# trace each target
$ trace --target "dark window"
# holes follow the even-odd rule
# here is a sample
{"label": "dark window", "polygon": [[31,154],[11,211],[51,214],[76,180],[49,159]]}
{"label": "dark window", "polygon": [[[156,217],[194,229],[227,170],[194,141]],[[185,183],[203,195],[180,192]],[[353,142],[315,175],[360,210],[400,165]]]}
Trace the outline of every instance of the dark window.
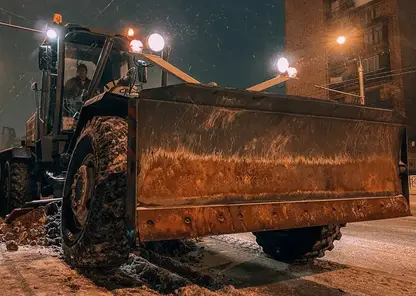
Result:
{"label": "dark window", "polygon": [[380,44],[383,39],[383,27],[380,25],[373,28],[373,38],[374,44]]}
{"label": "dark window", "polygon": [[374,6],[367,10],[362,13],[360,19],[362,26],[365,26],[371,24],[373,20],[377,17],[377,7]]}
{"label": "dark window", "polygon": [[383,27],[382,25],[378,25],[364,32],[363,37],[363,39],[364,47],[368,47],[374,45],[380,44],[384,40],[383,31]]}
{"label": "dark window", "polygon": [[376,89],[374,90],[366,91],[365,94],[365,103],[367,106],[376,107],[380,107],[380,103],[379,105],[380,99],[380,89]]}
{"label": "dark window", "polygon": [[376,71],[380,69],[379,62],[379,56],[377,55],[362,60],[362,63],[364,70],[365,73],[372,72]]}
{"label": "dark window", "polygon": [[[409,168],[412,169],[416,169],[416,159],[409,159]],[[416,184],[415,184],[411,187],[416,187]],[[414,183],[416,183],[415,181]]]}

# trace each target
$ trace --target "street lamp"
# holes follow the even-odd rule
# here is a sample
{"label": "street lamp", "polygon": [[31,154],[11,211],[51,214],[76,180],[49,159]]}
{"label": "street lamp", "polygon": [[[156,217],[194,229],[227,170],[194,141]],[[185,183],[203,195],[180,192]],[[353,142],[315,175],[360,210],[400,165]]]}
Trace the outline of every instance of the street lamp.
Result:
{"label": "street lamp", "polygon": [[[360,104],[364,105],[365,104],[365,100],[364,81],[364,71],[361,59],[361,57],[359,57],[358,68],[359,79],[360,93]],[[345,36],[341,35],[336,40],[338,44],[342,45],[346,43],[347,39]]]}
{"label": "street lamp", "polygon": [[341,45],[345,44],[346,40],[346,37],[344,36],[339,36],[337,39],[337,43]]}

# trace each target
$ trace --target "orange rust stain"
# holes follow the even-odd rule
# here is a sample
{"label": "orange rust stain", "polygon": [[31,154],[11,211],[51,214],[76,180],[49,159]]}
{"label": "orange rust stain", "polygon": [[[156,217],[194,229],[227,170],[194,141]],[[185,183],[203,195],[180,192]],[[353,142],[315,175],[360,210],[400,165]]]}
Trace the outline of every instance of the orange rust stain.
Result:
{"label": "orange rust stain", "polygon": [[[324,225],[329,224],[393,218],[411,215],[409,206],[404,195],[385,198],[331,200],[321,201],[310,201],[295,203],[291,202],[281,203],[271,203],[219,206],[146,209],[139,210],[138,219],[138,227],[141,241],[147,241],[184,238],[231,233],[259,231],[278,229],[286,229]],[[147,220],[152,220],[155,224],[149,227]],[[185,223],[185,218],[189,219],[190,223]],[[379,204],[385,204],[382,210]]]}
{"label": "orange rust stain", "polygon": [[235,157],[223,157],[219,154],[200,156],[194,154],[182,152],[168,152],[160,150],[151,154],[142,155],[141,168],[138,196],[140,202],[152,204],[168,204],[182,199],[197,199],[203,196],[207,197],[220,198],[227,196],[259,196],[267,194],[287,194],[303,192],[308,193],[340,194],[344,193],[367,192],[400,192],[400,186],[397,169],[390,156],[375,156],[364,159],[351,160],[344,156],[339,158],[331,159],[317,159],[292,158],[261,160],[263,159],[246,159]]}

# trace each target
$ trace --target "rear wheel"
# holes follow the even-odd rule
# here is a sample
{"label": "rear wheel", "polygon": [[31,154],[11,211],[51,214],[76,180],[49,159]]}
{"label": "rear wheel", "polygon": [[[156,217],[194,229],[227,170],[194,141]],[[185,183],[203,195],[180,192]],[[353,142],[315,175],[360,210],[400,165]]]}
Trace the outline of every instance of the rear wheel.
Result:
{"label": "rear wheel", "polygon": [[67,262],[78,267],[92,267],[115,266],[121,265],[128,259],[129,249],[125,219],[125,204],[127,165],[127,124],[124,119],[112,117],[95,117],[86,126],[77,142],[70,162],[64,187],[61,230],[62,234],[62,246]]}
{"label": "rear wheel", "polygon": [[9,161],[4,164],[2,168],[2,183],[1,181],[2,189],[2,194],[6,207],[6,211],[7,213],[11,211],[16,208],[22,207],[25,203],[31,200],[31,188],[29,180],[29,168],[28,164]]}
{"label": "rear wheel", "polygon": [[0,163],[0,217],[4,217],[6,214],[6,204],[4,188],[4,182],[3,171],[4,163]]}
{"label": "rear wheel", "polygon": [[257,243],[262,247],[264,252],[275,259],[283,262],[294,263],[298,263],[307,262],[324,256],[325,251],[331,251],[334,247],[334,241],[341,239],[341,227],[345,226],[345,224],[332,224],[332,225],[295,229],[272,231],[259,232],[253,233],[256,237]]}

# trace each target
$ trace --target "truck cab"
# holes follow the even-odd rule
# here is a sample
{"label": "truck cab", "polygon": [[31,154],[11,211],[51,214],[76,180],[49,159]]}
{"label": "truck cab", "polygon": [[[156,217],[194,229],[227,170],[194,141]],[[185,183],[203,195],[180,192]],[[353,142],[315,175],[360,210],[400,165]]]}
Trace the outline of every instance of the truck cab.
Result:
{"label": "truck cab", "polygon": [[[2,195],[9,211],[30,201],[50,196],[60,198],[71,151],[79,134],[87,122],[97,115],[116,114],[122,118],[127,118],[127,102],[129,98],[136,98],[147,82],[159,86],[167,83],[167,71],[163,67],[152,67],[156,64],[163,63],[168,55],[169,47],[165,47],[163,36],[155,33],[144,36],[133,33],[125,34],[116,34],[72,24],[63,25],[61,15],[55,15],[54,20],[45,32],[45,39],[39,47],[38,64],[42,76],[39,89],[36,82],[32,87],[35,93],[36,109],[34,113],[27,121],[24,147],[14,148],[13,153],[3,154],[1,165],[4,176],[9,176],[5,181],[11,189],[16,182],[24,182],[21,192],[10,194],[10,190],[4,189]],[[78,82],[77,69],[80,65],[85,66],[88,83],[81,91],[71,91],[71,82]],[[17,173],[20,177],[8,184],[13,172],[14,162],[25,167]],[[187,78],[186,74],[172,66],[168,71],[174,70],[173,75]],[[112,97],[103,96],[107,93],[118,94]],[[148,75],[149,67],[157,68]],[[10,198],[16,202],[7,202]]]}
{"label": "truck cab", "polygon": [[[37,99],[37,109],[34,115],[28,120],[27,143],[33,146],[33,151],[38,169],[38,178],[52,181],[42,182],[43,195],[53,195],[58,197],[63,183],[64,174],[69,160],[70,150],[73,146],[74,135],[78,135],[84,124],[95,115],[110,112],[115,112],[121,116],[127,117],[127,99],[137,97],[140,90],[146,87],[145,84],[150,81],[159,85],[167,84],[165,77],[166,73],[160,67],[149,76],[148,69],[167,56],[168,47],[164,48],[164,41],[160,34],[153,34],[146,36],[115,34],[84,27],[72,24],[62,25],[60,18],[55,15],[54,22],[47,30],[47,37],[39,49],[39,68],[42,72],[42,79],[41,88],[36,92],[41,95]],[[81,65],[87,69],[88,86],[81,91],[75,92],[71,90],[71,82],[77,81],[77,68]],[[81,111],[88,101],[99,102],[107,92],[118,94],[118,99],[110,102],[96,104],[88,103],[88,109],[81,114],[88,114],[80,117]],[[151,49],[152,45],[148,42],[151,35],[157,42],[153,46],[157,51]],[[179,79],[185,74],[178,70],[174,74],[179,75]],[[51,187],[50,183],[56,184]],[[56,189],[54,194],[52,188]],[[154,61],[149,61],[149,57]]]}

